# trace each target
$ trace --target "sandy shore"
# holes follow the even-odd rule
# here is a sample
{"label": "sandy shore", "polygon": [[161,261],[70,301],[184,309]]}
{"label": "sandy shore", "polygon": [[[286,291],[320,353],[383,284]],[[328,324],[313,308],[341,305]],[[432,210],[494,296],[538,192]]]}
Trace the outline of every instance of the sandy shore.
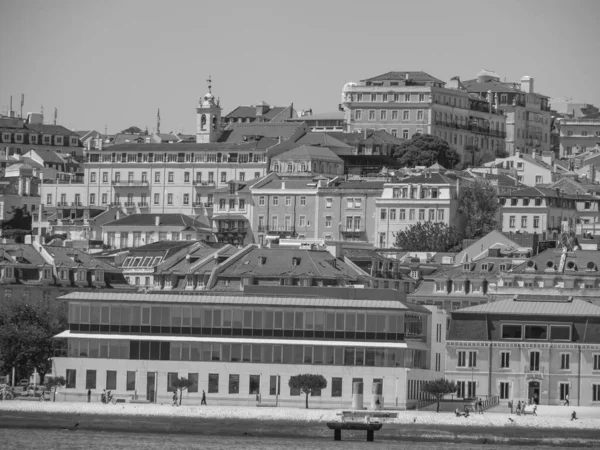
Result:
{"label": "sandy shore", "polygon": [[[77,429],[101,431],[127,431],[153,433],[183,433],[205,435],[245,435],[267,437],[297,437],[321,439],[333,439],[333,432],[327,428],[326,421],[340,421],[334,410],[279,408],[223,407],[173,407],[169,405],[120,404],[110,405],[79,403],[50,403],[7,401],[0,403],[0,427],[17,428],[69,428],[79,423]],[[376,435],[376,440],[398,440],[479,443],[497,443],[526,445],[579,446],[597,447],[600,436],[600,419],[580,416],[587,411],[577,411],[581,418],[576,421],[569,421],[567,410],[549,410],[547,415],[519,417],[501,413],[473,415],[467,419],[447,413],[400,411],[396,419],[383,419],[384,425]],[[343,431],[343,439],[364,439],[366,433]],[[596,409],[590,410],[589,416],[596,416]]]}

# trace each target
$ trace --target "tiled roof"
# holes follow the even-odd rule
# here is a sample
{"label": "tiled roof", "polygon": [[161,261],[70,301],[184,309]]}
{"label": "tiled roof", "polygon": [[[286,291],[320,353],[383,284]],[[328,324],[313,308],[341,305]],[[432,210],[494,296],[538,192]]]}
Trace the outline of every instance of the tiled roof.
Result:
{"label": "tiled roof", "polygon": [[0,245],[0,264],[5,263],[15,264],[21,266],[26,265],[38,267],[43,266],[49,266],[49,265],[40,254],[32,245],[24,244],[9,243]]}
{"label": "tiled roof", "polygon": [[132,214],[107,223],[103,226],[155,226],[155,217],[160,217],[159,226],[190,227],[207,227],[207,225],[200,222],[196,221],[190,217],[183,214]]}
{"label": "tiled roof", "polygon": [[223,118],[228,119],[236,119],[240,118],[244,119],[249,118],[253,118],[255,119],[259,117],[269,120],[274,118],[281,113],[291,106],[279,107],[276,106],[272,107],[268,106],[267,111],[263,114],[257,115],[257,106],[248,105],[246,106],[239,106],[229,113]]}
{"label": "tiled roof", "polygon": [[412,305],[407,305],[399,301],[377,300],[361,300],[309,297],[256,296],[246,295],[236,295],[229,293],[225,295],[217,295],[213,293],[204,295],[158,294],[117,293],[107,292],[74,292],[59,297],[59,300],[108,301],[112,302],[171,303],[216,304],[223,304],[242,305],[287,306],[291,307],[298,306],[324,308],[330,307],[344,309],[372,309],[413,310]]}
{"label": "tiled roof", "polygon": [[329,147],[348,148],[352,148],[352,146],[332,136],[328,133],[322,132],[308,132],[295,142],[298,144],[307,145],[323,145]]}
{"label": "tiled roof", "polygon": [[556,191],[556,190],[548,188],[542,187],[528,187],[526,188],[511,192],[510,194],[504,194],[500,196],[505,197],[528,197],[532,198],[537,197],[547,197],[554,198],[559,197],[569,199],[576,199],[576,196],[566,194],[564,195],[560,194],[559,196]]}
{"label": "tiled roof", "polygon": [[44,248],[53,258],[56,266],[78,267],[82,266],[89,269],[96,268],[100,268],[106,271],[116,272],[120,272],[119,269],[107,263],[101,259],[97,259],[89,254],[73,248],[63,247],[44,246]]}
{"label": "tiled roof", "polygon": [[406,80],[407,78],[412,81],[421,82],[428,82],[445,83],[441,80],[434,77],[425,72],[421,71],[392,71],[384,74],[369,78],[360,81],[367,82],[386,81],[390,80],[393,81]]}
{"label": "tiled roof", "polygon": [[274,159],[281,160],[311,160],[315,159],[332,161],[340,164],[343,160],[339,157],[327,147],[313,146],[302,145],[284,152],[274,157]]}
{"label": "tiled roof", "polygon": [[600,307],[586,301],[571,298],[562,296],[557,296],[553,300],[553,296],[539,296],[539,299],[528,298],[527,296],[520,295],[513,299],[497,301],[484,304],[461,309],[455,311],[462,314],[508,314],[518,316],[560,316],[566,318],[570,316],[587,316],[600,317]]}
{"label": "tiled roof", "polygon": [[463,86],[470,92],[477,92],[475,93],[492,91],[493,92],[504,92],[517,93],[525,95],[525,93],[517,88],[508,86],[498,81],[490,80],[491,81],[480,82],[476,79],[472,80],[468,80],[462,81]]}
{"label": "tiled roof", "polygon": [[[357,279],[357,273],[342,261],[333,257],[328,251],[319,251],[276,248],[255,248],[221,271],[218,277],[237,277],[245,275],[256,276],[282,276],[297,277],[308,276],[318,278],[344,278]],[[259,258],[267,258],[263,264],[259,264]],[[298,258],[298,265],[293,265],[293,258]]]}
{"label": "tiled roof", "polygon": [[[501,273],[500,268],[501,264],[507,265],[509,264],[511,268],[515,266],[514,258],[492,257],[487,257],[474,261],[466,262],[448,269],[436,272],[431,277],[435,279],[450,279],[448,280],[468,278],[469,279],[491,279],[495,280],[497,276]],[[519,265],[521,264],[519,260]]]}
{"label": "tiled roof", "polygon": [[[528,261],[533,261],[535,266],[525,263],[512,271],[513,274],[528,273],[548,273],[557,276],[589,276],[598,277],[600,268],[600,252],[593,250],[584,250],[570,251],[566,253],[563,272],[558,271],[562,257],[562,249],[548,249],[535,256],[528,259]],[[550,260],[554,263],[553,266],[557,271],[545,272],[549,267]]]}
{"label": "tiled roof", "polygon": [[355,180],[346,181],[336,182],[327,185],[329,186],[320,187],[319,190],[345,190],[343,189],[352,190],[356,189],[373,190],[383,190],[384,182],[382,181],[371,181]]}
{"label": "tiled roof", "polygon": [[54,135],[71,136],[75,136],[79,138],[79,136],[76,132],[69,130],[63,126],[59,125],[34,124],[33,124],[25,124],[25,128],[33,132]]}
{"label": "tiled roof", "polygon": [[345,113],[342,111],[335,111],[333,112],[318,113],[312,115],[302,116],[290,119],[287,119],[287,121],[302,121],[325,120],[345,120]]}
{"label": "tiled roof", "polygon": [[304,123],[280,122],[274,123],[266,122],[255,123],[237,123],[233,124],[231,133],[227,139],[227,143],[244,143],[244,136],[260,136],[278,139],[280,136],[282,140],[286,140],[293,136],[299,129],[307,127]]}
{"label": "tiled roof", "polygon": [[274,178],[269,178],[271,179],[266,179],[264,183],[260,183],[259,186],[252,188],[260,193],[260,189],[266,189],[270,190],[275,189],[282,189],[285,184],[285,189],[290,189],[299,190],[303,189],[308,190],[317,190],[316,182],[309,178],[292,178],[288,179]]}
{"label": "tiled roof", "polygon": [[46,149],[34,149],[31,151],[36,154],[45,162],[57,164],[65,164],[66,162],[64,158],[63,158],[61,154],[55,151]]}
{"label": "tiled roof", "polygon": [[402,184],[421,184],[433,185],[437,184],[442,185],[450,184],[452,185],[456,184],[456,176],[451,173],[445,173],[431,172],[428,174],[423,173],[416,175],[411,175],[407,177],[400,179],[396,182],[392,183],[393,184],[397,183]]}

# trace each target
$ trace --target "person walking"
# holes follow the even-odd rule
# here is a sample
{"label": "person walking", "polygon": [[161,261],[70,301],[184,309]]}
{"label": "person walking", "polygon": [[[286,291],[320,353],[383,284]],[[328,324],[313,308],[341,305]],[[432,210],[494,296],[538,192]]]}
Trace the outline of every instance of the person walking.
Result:
{"label": "person walking", "polygon": [[173,392],[173,405],[171,406],[177,406],[177,401],[178,399],[177,392],[175,389]]}
{"label": "person walking", "polygon": [[481,398],[478,399],[478,404],[479,414],[483,414],[484,413],[483,408],[483,402]]}
{"label": "person walking", "polygon": [[565,396],[565,401],[564,406],[568,406],[570,405],[569,400],[569,396],[567,393]]}
{"label": "person walking", "polygon": [[517,415],[519,416],[521,413],[521,401],[519,401],[517,405],[516,412]]}
{"label": "person walking", "polygon": [[202,393],[201,405],[207,405],[206,399],[206,395],[204,389]]}
{"label": "person walking", "polygon": [[91,389],[88,389],[87,396],[87,402],[90,403],[91,401]]}
{"label": "person walking", "polygon": [[513,414],[514,412],[513,406],[513,402],[511,399],[508,403],[508,407],[510,408],[510,413]]}

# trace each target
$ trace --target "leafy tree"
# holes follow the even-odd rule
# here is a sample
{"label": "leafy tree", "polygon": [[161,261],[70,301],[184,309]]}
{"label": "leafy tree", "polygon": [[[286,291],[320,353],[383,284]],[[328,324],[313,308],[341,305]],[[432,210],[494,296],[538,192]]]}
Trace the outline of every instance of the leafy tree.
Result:
{"label": "leafy tree", "polygon": [[293,389],[298,389],[306,395],[306,409],[308,409],[308,395],[321,390],[327,388],[327,382],[325,378],[321,375],[309,374],[302,374],[290,377],[289,383],[289,387]]}
{"label": "leafy tree", "polygon": [[[53,377],[46,380],[44,385],[49,391],[53,393],[53,402],[55,401],[56,395],[56,391],[58,388],[66,385],[66,381],[65,377],[61,376],[57,377]],[[54,387],[54,392],[53,390]]]}
{"label": "leafy tree", "polygon": [[0,303],[0,353],[2,357],[0,363],[0,372],[8,373],[15,367],[19,378],[28,378],[35,369],[42,380],[51,369],[51,360],[58,346],[64,346],[64,342],[58,342],[52,337],[68,328],[67,309],[65,302],[49,301],[43,301],[27,303],[21,300],[13,299]]}
{"label": "leafy tree", "polygon": [[460,161],[460,155],[453,149],[449,145],[445,140],[433,135],[423,134],[425,135],[418,134],[400,145],[395,150],[393,156],[402,167],[429,166],[437,163],[447,168],[454,168]]}
{"label": "leafy tree", "polygon": [[23,208],[12,206],[12,218],[2,223],[2,230],[31,230],[32,226],[32,219],[31,215]]}
{"label": "leafy tree", "polygon": [[184,377],[180,377],[182,378],[175,379],[172,383],[172,387],[179,391],[179,405],[181,405],[183,391],[188,389],[189,387],[193,386],[194,382]]}
{"label": "leafy tree", "polygon": [[495,189],[486,179],[478,178],[460,191],[458,206],[458,211],[465,218],[464,237],[470,239],[482,237],[498,227],[497,217],[497,213],[500,207]]}
{"label": "leafy tree", "polygon": [[461,237],[459,232],[453,227],[441,222],[419,222],[410,226],[406,230],[395,233],[396,240],[394,246],[406,251],[446,252],[460,243]]}
{"label": "leafy tree", "polygon": [[422,385],[421,391],[426,393],[436,398],[437,402],[437,408],[436,412],[439,412],[441,399],[446,395],[457,391],[457,386],[454,381],[450,381],[444,378],[433,380],[427,382]]}
{"label": "leafy tree", "polygon": [[505,158],[511,155],[509,155],[509,154],[504,147],[500,147],[495,150],[495,157],[498,158]]}
{"label": "leafy tree", "polygon": [[45,244],[47,244],[51,242],[52,240],[57,239],[66,240],[68,236],[66,233],[58,234],[54,233],[56,234],[46,234],[43,236]]}

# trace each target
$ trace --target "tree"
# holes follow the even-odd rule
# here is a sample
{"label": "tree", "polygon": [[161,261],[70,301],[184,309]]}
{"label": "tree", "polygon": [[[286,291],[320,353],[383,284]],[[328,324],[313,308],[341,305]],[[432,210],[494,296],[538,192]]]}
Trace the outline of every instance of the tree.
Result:
{"label": "tree", "polygon": [[64,342],[56,341],[53,337],[68,328],[67,308],[64,302],[46,300],[30,303],[15,299],[4,301],[0,306],[0,355],[2,356],[0,364],[0,372],[9,373],[15,366],[19,378],[28,378],[35,369],[42,380],[51,369],[51,360],[58,346],[66,344]]}
{"label": "tree", "polygon": [[498,158],[505,158],[511,155],[509,155],[509,154],[504,147],[498,147],[495,151],[495,157]]}
{"label": "tree", "polygon": [[194,382],[184,377],[180,377],[182,378],[175,379],[172,383],[172,387],[179,391],[179,405],[181,405],[183,391],[194,385]]}
{"label": "tree", "polygon": [[459,232],[453,227],[441,222],[419,222],[410,226],[406,230],[395,233],[396,241],[393,245],[405,251],[434,252],[445,252],[451,249],[460,243],[461,237]]}
{"label": "tree", "polygon": [[32,219],[31,215],[22,208],[12,206],[12,218],[2,223],[2,230],[32,230]]}
{"label": "tree", "polygon": [[422,135],[419,134],[412,137],[412,138],[398,146],[395,150],[393,156],[402,167],[429,166],[437,163],[447,168],[454,168],[460,161],[460,157],[458,153],[449,146],[448,142],[436,136],[426,134]]}
{"label": "tree", "polygon": [[482,237],[498,227],[497,217],[497,213],[500,207],[495,189],[486,179],[478,178],[461,190],[459,196],[458,211],[465,218],[464,233],[464,238],[470,239]]}
{"label": "tree", "polygon": [[288,382],[290,388],[299,390],[306,395],[305,402],[307,410],[308,408],[308,395],[326,388],[327,386],[327,382],[325,378],[321,375],[309,374],[303,374],[301,375],[297,375],[290,377],[289,384]]}
{"label": "tree", "polygon": [[457,391],[457,387],[455,381],[450,381],[444,378],[433,380],[427,382],[422,385],[421,391],[426,393],[436,398],[437,402],[437,408],[436,412],[439,412],[441,399],[446,395]]}
{"label": "tree", "polygon": [[66,385],[66,381],[65,377],[61,376],[55,376],[46,380],[44,385],[53,395],[53,402],[55,401],[56,395],[56,391],[58,388]]}

